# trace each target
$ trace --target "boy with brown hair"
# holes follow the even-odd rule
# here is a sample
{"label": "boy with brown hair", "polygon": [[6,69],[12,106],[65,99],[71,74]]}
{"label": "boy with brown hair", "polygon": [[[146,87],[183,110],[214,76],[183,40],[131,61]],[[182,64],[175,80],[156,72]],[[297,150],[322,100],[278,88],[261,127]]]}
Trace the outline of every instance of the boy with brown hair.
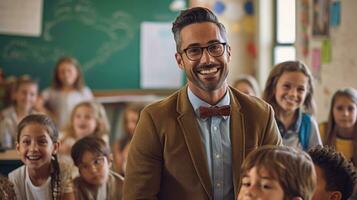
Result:
{"label": "boy with brown hair", "polygon": [[238,200],[253,199],[276,200],[303,200],[311,200],[316,184],[316,176],[312,160],[307,154],[301,150],[286,146],[264,146],[250,153],[244,161],[241,168],[242,176],[242,184],[238,196]]}

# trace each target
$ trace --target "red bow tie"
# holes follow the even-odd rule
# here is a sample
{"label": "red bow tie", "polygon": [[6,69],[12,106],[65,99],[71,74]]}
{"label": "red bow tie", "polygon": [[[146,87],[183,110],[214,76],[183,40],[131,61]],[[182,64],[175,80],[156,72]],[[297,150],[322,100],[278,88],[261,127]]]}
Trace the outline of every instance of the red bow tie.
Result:
{"label": "red bow tie", "polygon": [[229,116],[230,114],[230,106],[228,105],[224,105],[226,106],[220,106],[222,107],[217,106],[211,107],[202,107],[204,106],[199,107],[199,111],[200,115],[201,118],[205,118],[213,116]]}

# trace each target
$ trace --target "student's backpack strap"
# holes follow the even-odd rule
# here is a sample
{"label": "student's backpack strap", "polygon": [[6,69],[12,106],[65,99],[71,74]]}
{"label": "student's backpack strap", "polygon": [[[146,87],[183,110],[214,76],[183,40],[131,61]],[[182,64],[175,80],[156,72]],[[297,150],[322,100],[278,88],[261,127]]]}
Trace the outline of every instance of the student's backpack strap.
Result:
{"label": "student's backpack strap", "polygon": [[303,149],[303,150],[307,151],[308,150],[309,142],[311,131],[311,118],[309,114],[305,113],[303,113],[302,116],[302,120],[299,132],[299,140],[302,145]]}

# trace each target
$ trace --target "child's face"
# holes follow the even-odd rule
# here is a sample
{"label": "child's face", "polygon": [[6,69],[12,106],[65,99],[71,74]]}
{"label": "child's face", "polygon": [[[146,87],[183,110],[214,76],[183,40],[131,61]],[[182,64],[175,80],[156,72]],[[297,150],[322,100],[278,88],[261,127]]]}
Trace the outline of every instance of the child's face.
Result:
{"label": "child's face", "polygon": [[316,186],[312,199],[313,200],[319,200],[326,199],[326,200],[330,199],[332,192],[326,191],[326,183],[325,176],[322,171],[321,168],[315,165],[315,170],[317,179]]}
{"label": "child's face", "polygon": [[275,99],[279,106],[282,111],[282,112],[286,112],[290,113],[293,112],[301,106],[302,106],[305,100],[307,94],[308,88],[308,77],[307,77],[301,72],[284,72],[280,77],[277,82],[275,90]]}
{"label": "child's face", "polygon": [[97,125],[96,117],[95,117],[93,109],[87,106],[80,106],[76,108],[73,118],[73,126],[75,133],[76,138],[79,139],[94,133],[95,130]]}
{"label": "child's face", "polygon": [[135,128],[137,124],[138,118],[139,117],[137,113],[133,111],[128,111],[126,114],[126,126],[128,133],[132,135],[134,132]]}
{"label": "child's face", "polygon": [[284,192],[281,186],[278,181],[273,178],[264,167],[260,167],[259,172],[255,166],[248,171],[248,173],[243,176],[242,181],[242,185],[238,195],[238,200],[252,199],[267,200],[284,200]]}
{"label": "child's face", "polygon": [[78,76],[78,72],[76,68],[72,63],[68,62],[62,62],[59,66],[58,71],[58,75],[59,79],[64,86],[72,86],[75,82]]}
{"label": "child's face", "polygon": [[35,84],[27,83],[29,84],[24,84],[20,85],[16,92],[15,91],[15,95],[14,95],[17,106],[18,106],[25,109],[31,109],[35,104],[37,98],[38,88],[36,84]]}
{"label": "child's face", "polygon": [[244,82],[240,82],[236,84],[235,88],[240,91],[248,95],[254,96],[256,95],[253,89],[248,83]]}
{"label": "child's face", "polygon": [[31,168],[36,169],[50,165],[52,155],[57,153],[58,147],[58,143],[53,143],[46,129],[43,125],[33,123],[29,124],[23,128],[20,134],[19,142],[17,143],[16,148],[20,155],[22,161],[27,167]]}
{"label": "child's face", "polygon": [[337,97],[333,106],[333,116],[336,123],[338,127],[343,128],[353,128],[356,122],[357,118],[357,105],[349,98],[344,96],[340,96],[338,97]]}
{"label": "child's face", "polygon": [[107,157],[103,156],[104,155],[98,156],[96,155],[91,152],[87,151],[83,153],[83,156],[81,162],[82,163],[78,166],[81,177],[88,183],[92,185],[99,186],[106,183],[108,178],[109,170],[109,163]]}

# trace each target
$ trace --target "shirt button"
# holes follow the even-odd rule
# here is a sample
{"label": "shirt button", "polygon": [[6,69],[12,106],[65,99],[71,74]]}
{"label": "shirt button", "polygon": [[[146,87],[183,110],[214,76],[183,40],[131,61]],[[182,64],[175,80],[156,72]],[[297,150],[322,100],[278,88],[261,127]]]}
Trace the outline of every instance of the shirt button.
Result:
{"label": "shirt button", "polygon": [[219,159],[220,158],[220,154],[216,154],[216,158]]}
{"label": "shirt button", "polygon": [[217,127],[215,126],[213,127],[214,131],[217,131]]}
{"label": "shirt button", "polygon": [[218,182],[216,185],[217,187],[221,187],[221,183]]}

